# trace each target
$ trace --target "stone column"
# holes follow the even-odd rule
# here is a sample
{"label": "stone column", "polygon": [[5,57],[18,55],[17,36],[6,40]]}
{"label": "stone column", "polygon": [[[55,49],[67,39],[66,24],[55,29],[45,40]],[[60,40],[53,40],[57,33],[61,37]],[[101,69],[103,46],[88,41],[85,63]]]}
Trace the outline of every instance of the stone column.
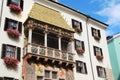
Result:
{"label": "stone column", "polygon": [[28,43],[32,43],[32,28],[30,28],[29,31],[28,39]]}
{"label": "stone column", "polygon": [[28,52],[32,53],[31,52],[31,48],[32,38],[32,28],[29,28],[28,40],[28,44],[31,44],[29,45],[28,46]]}

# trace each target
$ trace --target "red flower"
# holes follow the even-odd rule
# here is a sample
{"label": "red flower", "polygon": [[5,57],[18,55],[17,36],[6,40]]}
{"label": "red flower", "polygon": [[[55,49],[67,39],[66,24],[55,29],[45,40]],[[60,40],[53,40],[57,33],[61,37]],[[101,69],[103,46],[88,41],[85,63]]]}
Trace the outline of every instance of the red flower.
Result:
{"label": "red flower", "polygon": [[18,30],[14,29],[7,29],[7,32],[10,36],[15,37],[19,37],[20,34]]}
{"label": "red flower", "polygon": [[96,55],[96,58],[99,60],[103,60],[103,56],[101,55]]}
{"label": "red flower", "polygon": [[6,66],[11,67],[12,67],[16,68],[18,64],[18,60],[14,58],[6,57],[4,57],[4,61],[6,65]]}
{"label": "red flower", "polygon": [[81,48],[76,48],[77,53],[81,53],[80,54],[84,53],[84,50]]}
{"label": "red flower", "polygon": [[11,10],[17,13],[21,13],[22,10],[21,7],[14,4],[10,4],[9,6]]}

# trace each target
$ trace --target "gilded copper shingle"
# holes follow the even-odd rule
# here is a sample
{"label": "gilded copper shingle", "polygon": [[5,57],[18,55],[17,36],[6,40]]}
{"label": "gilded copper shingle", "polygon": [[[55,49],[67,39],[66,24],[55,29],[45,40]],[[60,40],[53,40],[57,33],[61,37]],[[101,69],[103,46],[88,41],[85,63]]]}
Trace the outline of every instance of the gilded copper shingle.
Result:
{"label": "gilded copper shingle", "polygon": [[57,11],[44,6],[37,3],[34,3],[34,4],[29,14],[29,17],[33,18],[40,21],[53,25],[58,27],[72,31],[74,31],[67,23],[64,19],[60,13],[60,12]]}

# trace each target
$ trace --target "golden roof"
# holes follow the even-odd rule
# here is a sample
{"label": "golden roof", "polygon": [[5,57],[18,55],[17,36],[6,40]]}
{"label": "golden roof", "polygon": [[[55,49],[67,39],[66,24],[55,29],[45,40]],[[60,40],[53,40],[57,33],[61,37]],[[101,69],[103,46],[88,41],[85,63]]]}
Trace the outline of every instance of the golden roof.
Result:
{"label": "golden roof", "polygon": [[57,11],[44,6],[37,3],[34,3],[34,4],[29,14],[29,18],[30,17],[37,20],[48,23],[49,24],[51,24],[60,28],[62,28],[70,31],[74,31],[67,23],[64,19],[60,13],[60,12]]}

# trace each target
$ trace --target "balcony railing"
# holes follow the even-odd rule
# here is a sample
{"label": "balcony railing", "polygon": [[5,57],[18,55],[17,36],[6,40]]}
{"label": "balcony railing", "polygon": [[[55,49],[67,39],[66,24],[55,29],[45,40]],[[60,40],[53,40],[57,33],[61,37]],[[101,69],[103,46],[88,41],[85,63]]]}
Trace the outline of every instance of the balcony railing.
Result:
{"label": "balcony railing", "polygon": [[25,47],[24,48],[24,55],[26,55],[28,53],[38,54],[38,55],[51,58],[63,60],[67,61],[74,62],[74,54],[72,53],[61,51],[57,49],[46,47],[39,45],[33,44],[29,44]]}

